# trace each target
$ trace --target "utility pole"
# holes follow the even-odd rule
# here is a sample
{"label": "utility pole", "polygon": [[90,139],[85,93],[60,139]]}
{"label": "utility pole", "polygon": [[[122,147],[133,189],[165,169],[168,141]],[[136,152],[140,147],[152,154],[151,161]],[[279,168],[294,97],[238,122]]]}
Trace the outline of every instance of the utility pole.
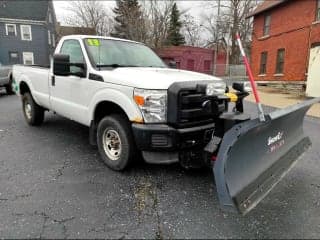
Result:
{"label": "utility pole", "polygon": [[218,9],[216,25],[215,43],[214,58],[214,62],[213,75],[216,75],[217,63],[218,46],[218,26],[220,19],[220,11],[221,3],[220,1],[222,0],[217,0],[218,2]]}

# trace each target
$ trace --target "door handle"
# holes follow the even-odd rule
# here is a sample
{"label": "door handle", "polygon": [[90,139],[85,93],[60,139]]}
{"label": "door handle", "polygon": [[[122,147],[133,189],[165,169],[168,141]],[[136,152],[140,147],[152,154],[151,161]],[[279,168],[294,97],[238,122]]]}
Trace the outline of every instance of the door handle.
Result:
{"label": "door handle", "polygon": [[55,86],[55,76],[52,76],[51,78],[51,82],[52,86]]}

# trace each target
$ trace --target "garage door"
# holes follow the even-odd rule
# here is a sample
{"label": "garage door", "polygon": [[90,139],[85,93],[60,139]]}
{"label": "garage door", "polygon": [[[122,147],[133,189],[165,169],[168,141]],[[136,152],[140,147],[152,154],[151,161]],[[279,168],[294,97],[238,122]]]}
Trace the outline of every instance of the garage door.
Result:
{"label": "garage door", "polygon": [[311,48],[310,53],[309,67],[307,83],[307,87],[306,92],[307,96],[312,97],[320,97],[320,43],[315,46]]}

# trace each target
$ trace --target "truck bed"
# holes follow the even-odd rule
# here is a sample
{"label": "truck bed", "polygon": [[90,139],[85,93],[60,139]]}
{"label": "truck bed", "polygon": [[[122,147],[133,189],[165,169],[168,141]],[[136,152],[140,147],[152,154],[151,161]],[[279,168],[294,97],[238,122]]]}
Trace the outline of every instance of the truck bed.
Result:
{"label": "truck bed", "polygon": [[50,69],[49,66],[37,65],[14,65],[13,68],[13,78],[18,86],[21,87],[20,85],[21,81],[24,81],[32,90],[33,96],[35,100],[40,106],[47,107],[49,106],[49,86],[48,82],[50,73]]}

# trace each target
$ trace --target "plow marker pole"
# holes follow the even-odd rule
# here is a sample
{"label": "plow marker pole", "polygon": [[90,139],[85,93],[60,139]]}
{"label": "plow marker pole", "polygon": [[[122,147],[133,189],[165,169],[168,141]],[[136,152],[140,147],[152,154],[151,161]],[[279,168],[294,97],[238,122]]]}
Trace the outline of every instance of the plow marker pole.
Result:
{"label": "plow marker pole", "polygon": [[244,61],[247,73],[248,73],[251,86],[255,99],[257,105],[258,111],[258,115],[261,122],[263,122],[265,121],[265,117],[263,109],[261,104],[260,99],[254,79],[251,68],[250,67],[248,59],[243,48],[239,33],[237,33],[236,37],[240,50],[242,56]]}

